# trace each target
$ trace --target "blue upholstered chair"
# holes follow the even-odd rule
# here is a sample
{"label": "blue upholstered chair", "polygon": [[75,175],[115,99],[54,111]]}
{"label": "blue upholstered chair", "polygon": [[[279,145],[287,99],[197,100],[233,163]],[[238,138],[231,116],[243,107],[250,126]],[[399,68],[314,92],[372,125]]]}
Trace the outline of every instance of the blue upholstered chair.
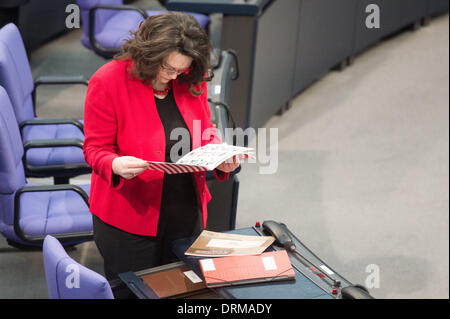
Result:
{"label": "blue upholstered chair", "polygon": [[73,244],[92,239],[92,216],[89,211],[88,200],[90,185],[62,185],[34,186],[26,183],[24,168],[22,161],[24,150],[20,134],[9,98],[4,89],[0,85],[0,233],[7,238],[8,243],[13,246],[23,245],[28,246],[42,245],[45,235],[51,234],[68,244]]}
{"label": "blue upholstered chair", "polygon": [[114,299],[113,294],[110,286],[107,280],[99,274],[78,263],[67,254],[63,247],[57,239],[49,235],[46,235],[43,246],[43,254],[45,273],[49,296],[52,299]]}
{"label": "blue upholstered chair", "polygon": [[[135,6],[127,5],[123,5],[123,0],[76,0],[80,8],[83,27],[83,34],[81,40],[82,44],[87,48],[106,58],[110,58],[119,51],[123,41],[130,37],[130,31],[137,30],[141,22],[148,17],[166,12],[167,11],[147,11]],[[201,14],[187,12],[197,19],[201,27],[207,28],[210,20],[208,16]]]}
{"label": "blue upholstered chair", "polygon": [[[51,119],[46,120],[36,117],[34,96],[36,87],[43,84],[82,84],[87,85],[87,81],[79,77],[59,78],[51,77],[40,77],[33,83],[31,70],[22,38],[18,29],[14,24],[11,23],[0,29],[0,85],[4,87],[10,97],[16,119],[16,125],[20,126],[23,143],[27,144],[31,140],[40,140],[39,147],[36,143],[33,148],[28,150],[26,145],[26,156],[25,167],[27,176],[40,177],[55,176],[60,177],[66,184],[69,177],[90,173],[91,170],[84,160],[82,146],[84,139],[83,122],[71,119]],[[64,141],[67,147],[46,147],[45,143],[57,139]]]}

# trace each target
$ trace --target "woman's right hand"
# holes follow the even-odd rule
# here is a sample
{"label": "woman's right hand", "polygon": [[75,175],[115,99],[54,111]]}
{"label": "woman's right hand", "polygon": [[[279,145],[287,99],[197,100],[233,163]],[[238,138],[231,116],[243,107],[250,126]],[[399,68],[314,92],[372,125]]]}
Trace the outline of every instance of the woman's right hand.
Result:
{"label": "woman's right hand", "polygon": [[143,172],[149,168],[149,164],[145,161],[141,159],[131,156],[122,156],[114,159],[112,163],[112,169],[113,173],[122,177],[127,180],[135,177]]}

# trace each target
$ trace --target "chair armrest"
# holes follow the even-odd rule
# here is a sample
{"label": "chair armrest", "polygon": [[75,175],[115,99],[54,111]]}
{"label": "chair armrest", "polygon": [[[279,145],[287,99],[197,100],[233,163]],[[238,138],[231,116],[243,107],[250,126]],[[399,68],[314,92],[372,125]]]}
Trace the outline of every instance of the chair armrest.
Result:
{"label": "chair armrest", "polygon": [[26,155],[28,150],[34,148],[62,147],[69,147],[67,146],[78,147],[83,149],[83,141],[76,139],[56,139],[52,140],[44,139],[39,140],[31,140],[24,143],[24,153],[22,161],[27,174],[34,174],[31,176],[50,176],[56,174],[74,172],[85,174],[91,173],[91,169],[87,163],[71,164],[48,165],[42,166],[33,166],[27,163]]}
{"label": "chair armrest", "polygon": [[75,119],[35,119],[31,120],[28,120],[24,121],[19,124],[19,128],[22,134],[23,129],[25,126],[34,125],[46,125],[67,124],[71,124],[79,128],[82,133],[84,133],[84,125],[79,121]]}
{"label": "chair armrest", "polygon": [[222,55],[222,51],[218,48],[213,48],[210,53],[210,65],[213,70],[219,67],[221,63]]}
{"label": "chair armrest", "polygon": [[89,82],[84,76],[81,75],[77,76],[41,76],[37,77],[34,81],[34,87],[32,93],[32,98],[34,109],[34,114],[36,114],[35,107],[36,109],[36,97],[37,87],[41,85],[62,85],[77,84],[88,85]]}
{"label": "chair armrest", "polygon": [[[232,128],[235,129],[237,128],[236,123],[232,115],[230,108],[226,103],[219,101],[215,101],[210,98],[208,98],[208,102],[211,103],[215,105],[219,105],[223,107],[226,111],[228,116],[232,123]],[[219,114],[216,115],[219,116]]]}
{"label": "chair armrest", "polygon": [[88,86],[89,82],[84,76],[80,75],[76,76],[40,76],[35,79],[34,82],[35,87],[41,85],[59,85],[78,84],[82,84]]}
{"label": "chair armrest", "polygon": [[227,52],[233,56],[235,62],[235,66],[236,72],[232,80],[236,80],[238,79],[240,75],[239,70],[239,66],[237,53],[233,50],[232,49],[228,49]]}
{"label": "chair armrest", "polygon": [[39,139],[27,141],[24,145],[24,151],[26,154],[26,151],[32,148],[40,148],[57,147],[61,147],[74,146],[83,149],[83,141],[73,138],[75,139],[71,139],[65,138],[67,139]]}
{"label": "chair armrest", "polygon": [[[59,85],[78,84],[82,84],[87,86],[90,82],[82,75],[77,75],[73,76],[38,76],[34,81],[34,85],[33,92],[31,92],[31,96],[33,100],[33,105],[36,109],[36,91],[38,86],[43,85]],[[36,114],[36,110],[34,110],[34,114]]]}
{"label": "chair armrest", "polygon": [[[14,199],[14,228],[15,232],[19,238],[25,242],[34,243],[42,243],[46,235],[33,236],[25,234],[20,227],[19,220],[20,222],[20,198],[22,194],[29,192],[39,192],[62,191],[73,191],[79,194],[85,202],[88,208],[89,206],[89,198],[85,191],[80,187],[76,185],[66,184],[68,185],[54,185],[32,186],[25,186],[19,189],[16,193]],[[54,234],[51,235],[62,241],[75,240],[85,240],[93,238],[93,231],[89,231],[85,232]]]}
{"label": "chair armrest", "polygon": [[89,36],[89,39],[94,50],[99,55],[107,58],[108,57],[119,52],[121,48],[111,48],[103,47],[95,38],[95,12],[98,10],[109,10],[132,11],[136,11],[140,13],[144,19],[148,18],[146,11],[138,7],[130,5],[99,5],[92,7],[89,11],[89,28],[88,32]]}

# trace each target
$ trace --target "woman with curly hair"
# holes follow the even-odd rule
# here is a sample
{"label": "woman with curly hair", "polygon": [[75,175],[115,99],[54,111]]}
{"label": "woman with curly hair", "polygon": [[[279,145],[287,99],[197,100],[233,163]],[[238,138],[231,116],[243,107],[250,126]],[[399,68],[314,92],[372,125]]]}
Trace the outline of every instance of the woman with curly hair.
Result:
{"label": "woman with curly hair", "polygon": [[[101,67],[90,80],[85,103],[84,123],[85,134],[84,149],[85,159],[92,169],[90,208],[93,215],[94,239],[104,261],[105,274],[108,280],[116,278],[119,273],[140,270],[174,261],[170,244],[174,239],[196,235],[206,226],[207,214],[207,204],[211,197],[205,182],[205,173],[188,173],[171,175],[148,169],[148,161],[173,162],[193,149],[212,143],[221,143],[210,120],[210,112],[207,100],[207,82],[213,76],[210,66],[210,44],[206,33],[190,15],[174,12],[153,16],[144,21],[130,39],[123,44],[122,51],[110,62]],[[239,166],[239,160],[233,158],[221,164],[214,172],[217,179],[224,180]]]}

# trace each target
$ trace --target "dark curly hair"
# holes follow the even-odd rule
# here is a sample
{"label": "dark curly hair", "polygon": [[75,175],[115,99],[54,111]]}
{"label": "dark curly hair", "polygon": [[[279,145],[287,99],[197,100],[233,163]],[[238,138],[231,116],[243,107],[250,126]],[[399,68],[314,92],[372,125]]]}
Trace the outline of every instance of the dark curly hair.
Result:
{"label": "dark curly hair", "polygon": [[[167,13],[151,16],[141,23],[137,31],[132,32],[132,38],[124,42],[120,53],[118,53],[113,59],[120,60],[132,59],[132,63],[131,74],[141,80],[146,84],[151,84],[151,81],[156,78],[159,68],[163,64],[164,60],[170,53],[175,51],[181,54],[192,58],[192,63],[189,71],[178,76],[179,82],[186,82],[190,89],[191,94],[198,96],[202,94],[204,90],[198,85],[203,81],[209,81],[214,77],[210,64],[210,58],[211,46],[207,34],[200,26],[195,18],[190,15],[179,12],[167,12]],[[196,85],[200,91],[195,90]]]}

